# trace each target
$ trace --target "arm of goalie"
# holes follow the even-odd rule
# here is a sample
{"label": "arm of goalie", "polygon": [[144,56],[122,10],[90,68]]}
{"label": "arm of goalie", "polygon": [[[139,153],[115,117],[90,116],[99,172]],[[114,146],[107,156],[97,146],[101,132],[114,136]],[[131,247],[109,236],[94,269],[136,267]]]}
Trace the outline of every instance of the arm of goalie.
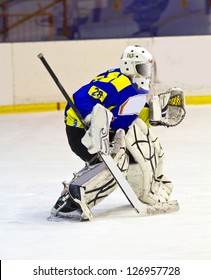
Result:
{"label": "arm of goalie", "polygon": [[109,130],[110,124],[112,117],[113,116],[111,112],[103,106],[99,104],[96,104],[93,109],[91,113],[86,117],[85,121],[90,124],[89,128],[86,132],[84,137],[83,137],[81,141],[84,146],[87,147],[88,151],[90,154],[94,154],[98,152],[101,152],[105,154],[109,154],[110,147],[109,142]]}
{"label": "arm of goalie", "polygon": [[152,97],[149,102],[150,112],[150,124],[153,126],[158,126],[160,125],[170,127],[178,125],[184,118],[186,113],[185,108],[185,99],[184,92],[179,88],[173,87],[175,88],[171,88],[164,93],[159,94]]}

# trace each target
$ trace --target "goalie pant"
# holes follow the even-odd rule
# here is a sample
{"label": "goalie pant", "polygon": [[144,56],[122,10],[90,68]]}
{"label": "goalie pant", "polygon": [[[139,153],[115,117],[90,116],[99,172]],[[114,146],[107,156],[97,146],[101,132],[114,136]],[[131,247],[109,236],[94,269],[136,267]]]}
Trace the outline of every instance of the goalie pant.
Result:
{"label": "goalie pant", "polygon": [[[141,119],[136,119],[130,127],[126,135],[125,134],[124,130],[120,129],[117,131],[114,139],[113,153],[115,153],[114,160],[133,189],[140,201],[152,205],[156,204],[159,202],[165,202],[169,200],[172,189],[172,182],[167,179],[163,174],[163,162],[164,154],[158,139]],[[103,163],[99,163],[93,167],[87,167],[77,173],[75,178],[69,184],[82,185],[85,189],[85,193],[86,201],[90,209],[91,209],[115,190],[118,186],[115,180]],[[127,149],[135,159],[136,163],[130,164],[129,161],[129,157],[126,151]]]}

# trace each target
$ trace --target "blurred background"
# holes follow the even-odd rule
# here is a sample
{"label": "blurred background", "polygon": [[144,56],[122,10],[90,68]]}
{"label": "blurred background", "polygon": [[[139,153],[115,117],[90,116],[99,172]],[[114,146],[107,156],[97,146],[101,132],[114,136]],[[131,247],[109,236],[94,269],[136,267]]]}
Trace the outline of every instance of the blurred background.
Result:
{"label": "blurred background", "polygon": [[20,42],[33,41],[66,40],[91,39],[120,38],[126,38],[160,36],[168,36],[211,35],[211,22],[210,18],[211,4],[211,0],[201,0],[199,1],[191,0],[90,0],[16,0],[0,0],[0,42]]}
{"label": "blurred background", "polygon": [[38,59],[37,55],[42,52],[47,60],[61,80],[61,82],[70,95],[84,84],[89,82],[94,76],[110,68],[115,68],[119,66],[119,59],[126,46],[132,44],[138,44],[147,48],[154,55],[155,62],[152,92],[160,92],[174,86],[180,87],[185,91],[187,104],[211,104],[211,86],[210,73],[211,57],[210,53],[211,47],[211,0],[205,0],[104,0],[0,0],[0,113],[27,111],[57,110],[64,107],[64,99],[58,91]]}

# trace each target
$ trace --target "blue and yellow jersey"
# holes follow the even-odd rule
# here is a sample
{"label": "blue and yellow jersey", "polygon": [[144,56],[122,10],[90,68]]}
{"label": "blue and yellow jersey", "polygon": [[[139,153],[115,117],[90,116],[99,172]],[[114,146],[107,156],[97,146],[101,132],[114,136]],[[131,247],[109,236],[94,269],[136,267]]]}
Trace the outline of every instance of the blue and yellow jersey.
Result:
{"label": "blue and yellow jersey", "polygon": [[[132,83],[131,79],[125,75],[121,73],[119,68],[115,69],[112,69],[95,77],[90,83],[82,87],[71,96],[73,102],[80,112],[83,118],[90,114],[94,106],[99,103],[111,111],[113,115],[113,118],[111,122],[111,130],[115,131],[120,128],[127,129],[129,126],[137,117],[145,118],[144,121],[147,122],[148,117],[149,113],[145,107],[145,111],[142,110],[146,102],[146,96],[149,92],[141,88],[138,88],[136,84]],[[69,126],[83,127],[80,121],[75,114],[73,110],[68,104],[65,110],[65,123]]]}

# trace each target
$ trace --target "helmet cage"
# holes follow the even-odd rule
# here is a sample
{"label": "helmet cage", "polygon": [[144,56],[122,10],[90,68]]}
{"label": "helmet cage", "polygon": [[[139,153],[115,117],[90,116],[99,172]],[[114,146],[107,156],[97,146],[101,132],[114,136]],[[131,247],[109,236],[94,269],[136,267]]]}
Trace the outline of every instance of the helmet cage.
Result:
{"label": "helmet cage", "polygon": [[136,64],[135,67],[137,73],[142,76],[147,77],[151,77],[152,67],[151,63],[143,63],[141,64]]}

